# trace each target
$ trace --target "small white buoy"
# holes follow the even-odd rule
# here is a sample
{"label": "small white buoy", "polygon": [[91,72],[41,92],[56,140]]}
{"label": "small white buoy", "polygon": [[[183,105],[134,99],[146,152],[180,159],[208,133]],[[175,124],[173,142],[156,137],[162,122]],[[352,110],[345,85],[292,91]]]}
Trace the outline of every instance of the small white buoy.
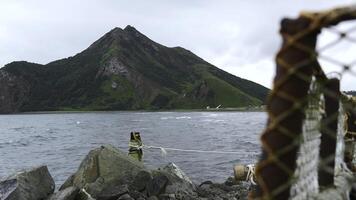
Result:
{"label": "small white buoy", "polygon": [[78,121],[75,123],[79,125],[79,124],[82,122]]}

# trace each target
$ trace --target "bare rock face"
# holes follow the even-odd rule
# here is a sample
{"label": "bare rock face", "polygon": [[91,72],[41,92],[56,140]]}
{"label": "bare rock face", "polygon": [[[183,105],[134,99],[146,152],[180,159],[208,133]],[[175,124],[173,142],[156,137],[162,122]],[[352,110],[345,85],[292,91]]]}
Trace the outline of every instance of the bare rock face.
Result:
{"label": "bare rock face", "polygon": [[97,76],[101,76],[100,75],[104,76],[119,75],[123,76],[127,76],[129,73],[128,67],[126,66],[116,58],[114,58],[109,61],[103,66],[102,66],[98,72]]}
{"label": "bare rock face", "polygon": [[[116,57],[112,57],[112,58],[102,65],[99,69],[96,75],[96,78],[101,77],[110,77],[117,76],[122,77],[129,81],[135,90],[135,91],[140,98],[141,99],[149,99],[153,98],[156,94],[155,89],[153,88],[157,88],[161,87],[148,79],[144,78],[144,75],[140,73],[136,70],[132,68],[125,64],[120,59]],[[112,89],[116,89],[120,87],[120,83],[114,81],[113,80],[111,85]]]}
{"label": "bare rock face", "polygon": [[45,199],[51,195],[54,191],[55,187],[55,183],[48,170],[47,166],[43,166],[27,171],[21,172],[4,180],[0,182],[0,200],[34,200]]}
{"label": "bare rock face", "polygon": [[28,93],[29,93],[29,85],[24,80],[9,73],[4,70],[0,70],[0,112],[1,114],[18,112],[21,106],[26,101]]}

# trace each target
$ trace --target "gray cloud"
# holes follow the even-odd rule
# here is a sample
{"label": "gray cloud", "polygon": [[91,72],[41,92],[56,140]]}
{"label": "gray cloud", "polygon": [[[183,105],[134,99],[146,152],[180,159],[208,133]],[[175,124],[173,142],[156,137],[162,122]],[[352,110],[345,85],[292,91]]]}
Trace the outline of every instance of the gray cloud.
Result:
{"label": "gray cloud", "polygon": [[[152,0],[148,1],[140,0],[63,0],[59,1],[37,0],[1,0],[0,5],[0,67],[14,60],[25,60],[44,64],[54,60],[73,55],[83,50],[105,33],[115,27],[124,27],[129,23],[152,39],[167,46],[181,46],[187,48],[206,60],[227,71],[241,77],[246,78],[270,87],[274,71],[273,58],[280,44],[278,33],[280,19],[285,16],[296,16],[301,10],[315,10],[324,9],[353,2],[349,0],[255,0],[244,1],[240,0],[191,0],[187,1],[177,0]],[[352,89],[351,84],[347,83],[343,88]]]}

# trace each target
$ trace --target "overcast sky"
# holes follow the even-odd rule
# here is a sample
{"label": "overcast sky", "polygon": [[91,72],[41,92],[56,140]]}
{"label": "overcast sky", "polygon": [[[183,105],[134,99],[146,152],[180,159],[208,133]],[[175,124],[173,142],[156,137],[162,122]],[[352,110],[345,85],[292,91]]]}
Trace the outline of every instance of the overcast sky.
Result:
{"label": "overcast sky", "polygon": [[[271,88],[274,71],[274,56],[280,45],[280,38],[278,34],[280,19],[285,16],[294,17],[302,10],[312,10],[327,9],[336,6],[352,4],[353,0],[84,0],[0,0],[0,67],[12,61],[25,60],[31,62],[45,64],[51,61],[71,56],[83,50],[104,34],[115,27],[124,27],[129,24],[135,27],[141,32],[157,42],[170,47],[180,46],[190,50],[199,56],[220,68],[240,77],[246,78]],[[356,89],[356,84],[353,85],[350,76],[343,83],[343,89],[349,90]]]}

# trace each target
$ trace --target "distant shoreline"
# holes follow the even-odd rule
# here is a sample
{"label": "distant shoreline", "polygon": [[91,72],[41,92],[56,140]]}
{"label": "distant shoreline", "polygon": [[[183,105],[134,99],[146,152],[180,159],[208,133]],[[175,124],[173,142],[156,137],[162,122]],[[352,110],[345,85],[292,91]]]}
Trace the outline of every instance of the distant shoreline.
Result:
{"label": "distant shoreline", "polygon": [[264,112],[266,111],[264,106],[260,107],[250,107],[230,108],[223,108],[215,109],[217,108],[203,109],[173,109],[145,110],[67,110],[47,111],[39,111],[21,112],[4,114],[0,114],[1,115],[7,115],[28,114],[60,114],[81,113],[93,113],[114,112]]}

